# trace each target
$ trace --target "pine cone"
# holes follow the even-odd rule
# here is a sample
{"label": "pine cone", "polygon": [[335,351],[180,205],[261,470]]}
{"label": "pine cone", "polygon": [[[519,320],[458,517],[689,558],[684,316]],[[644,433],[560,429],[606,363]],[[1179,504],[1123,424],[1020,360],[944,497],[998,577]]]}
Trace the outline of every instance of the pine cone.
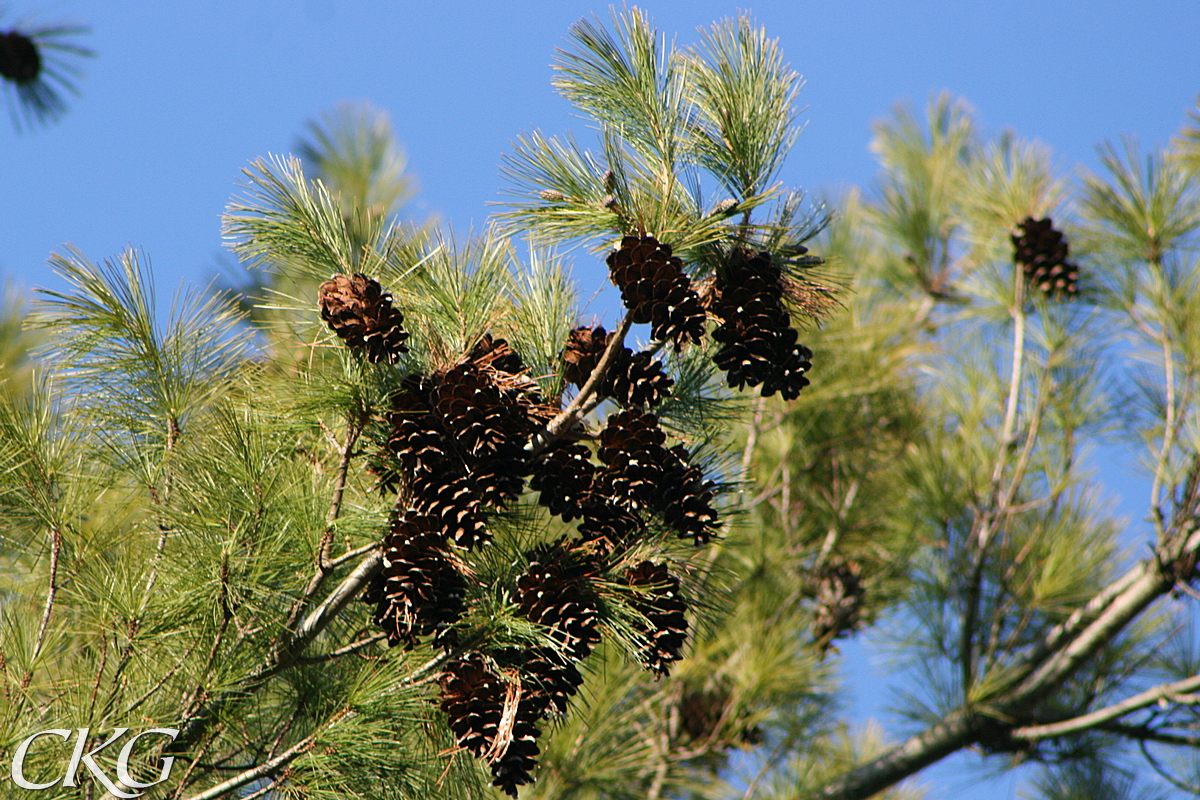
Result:
{"label": "pine cone", "polygon": [[387,449],[398,457],[402,465],[414,479],[425,480],[445,472],[451,459],[445,437],[445,432],[436,417],[431,414],[408,416],[394,413],[388,416],[394,427],[387,441]]}
{"label": "pine cone", "polygon": [[530,702],[534,707],[540,706],[541,715],[565,714],[571,697],[575,696],[584,680],[575,664],[550,648],[531,648],[521,651],[521,664],[524,672],[523,683],[528,686]]}
{"label": "pine cone", "polygon": [[719,516],[712,506],[712,502],[715,497],[715,484],[705,479],[702,472],[697,466],[687,464],[689,456],[684,446],[680,445],[670,450],[676,462],[668,480],[664,481],[665,488],[662,500],[662,511],[665,521],[684,538],[689,537],[698,545],[705,544],[711,539],[719,522]]}
{"label": "pine cone", "polygon": [[666,435],[658,426],[657,416],[632,408],[609,416],[605,427],[600,435],[599,458],[606,466],[596,477],[597,490],[616,502],[634,511],[656,508],[663,489],[666,472],[671,460],[663,444]]}
{"label": "pine cone", "polygon": [[660,676],[669,673],[672,664],[682,658],[682,648],[686,639],[688,626],[685,615],[687,607],[681,595],[679,579],[670,573],[665,566],[648,561],[643,561],[626,571],[621,583],[639,591],[629,593],[630,605],[645,617],[645,624],[637,626],[645,637],[641,657],[643,664]]}
{"label": "pine cone", "polygon": [[711,688],[700,689],[688,688],[684,690],[678,703],[680,718],[680,733],[685,737],[685,741],[707,743],[708,747],[724,749],[734,745],[753,746],[761,743],[762,731],[758,725],[747,725],[743,718],[739,719],[731,699],[731,692],[726,686],[719,684]]}
{"label": "pine cone", "polygon": [[790,317],[783,305],[784,289],[781,270],[773,264],[769,253],[762,252],[752,256],[739,251],[715,282],[710,308],[724,322],[713,331],[713,338],[724,345],[714,356],[714,363],[727,374],[728,385],[732,388],[761,386],[762,396],[770,396],[778,391],[788,400],[796,399],[801,389],[809,383],[805,373],[811,369],[812,352],[797,342],[798,334],[790,325]]}
{"label": "pine cone", "polygon": [[[447,714],[449,726],[459,745],[477,757],[486,758],[494,776],[493,784],[512,797],[517,797],[517,787],[531,782],[530,770],[534,768],[539,750],[536,740],[540,734],[536,723],[540,716],[541,703],[527,701],[519,687],[514,687],[492,671],[480,654],[473,653],[465,658],[449,662],[440,678],[441,692],[440,708]],[[511,720],[511,728],[504,724],[506,709]]]}
{"label": "pine cone", "polygon": [[665,374],[662,363],[652,357],[651,353],[645,351],[634,354],[629,348],[625,347],[618,354],[609,370],[604,394],[611,397],[623,406],[656,406],[662,397],[670,395],[674,380]]}
{"label": "pine cone", "polygon": [[457,620],[464,610],[465,581],[446,551],[437,521],[432,518],[411,512],[394,522],[383,543],[383,570],[363,597],[376,605],[373,621],[387,633],[389,644],[394,646],[403,642],[409,647],[415,645],[417,637],[443,631]]}
{"label": "pine cone", "polygon": [[333,331],[352,349],[365,348],[367,359],[373,363],[385,362],[393,363],[409,349],[402,343],[410,335],[402,328],[403,314],[392,307],[392,296],[384,292],[378,282],[359,273],[349,277],[340,274],[321,284],[318,291],[318,301],[322,319],[327,322]]}
{"label": "pine cone", "polygon": [[1078,268],[1066,262],[1069,252],[1069,248],[1062,232],[1055,229],[1049,217],[1039,220],[1028,217],[1019,224],[1020,233],[1011,236],[1014,248],[1014,262],[1022,266],[1028,283],[1049,297],[1071,296],[1077,293]]}
{"label": "pine cone", "polygon": [[511,347],[505,338],[494,337],[489,333],[485,333],[468,356],[468,360],[478,366],[489,366],[496,370],[514,375],[522,373],[526,370],[521,358]]}
{"label": "pine cone", "polygon": [[598,601],[587,579],[593,568],[585,561],[574,556],[559,543],[538,547],[529,553],[530,563],[525,573],[517,578],[517,604],[523,615],[531,621],[549,628],[551,638],[563,646],[565,655],[577,661],[586,657],[600,640]]}
{"label": "pine cone", "polygon": [[0,76],[19,85],[29,84],[37,81],[42,69],[42,59],[36,43],[28,36],[12,29],[11,31],[0,34]]}
{"label": "pine cone", "polygon": [[539,503],[547,507],[550,512],[568,522],[583,515],[583,502],[591,487],[596,468],[591,461],[591,451],[585,445],[558,440],[545,449],[534,466],[529,488],[540,492]]}
{"label": "pine cone", "polygon": [[508,440],[522,437],[523,430],[513,430],[514,425],[502,404],[499,389],[472,364],[468,362],[435,376],[436,384],[431,394],[432,404],[443,425],[461,450],[472,456],[485,457],[499,450]]}
{"label": "pine cone", "polygon": [[786,399],[796,399],[809,381],[804,375],[811,367],[812,351],[797,342],[798,335],[784,306],[784,286],[781,269],[773,263],[770,253],[750,254],[738,251],[716,281],[710,309],[724,321],[713,332],[713,338],[724,345],[712,359],[726,374],[727,383],[734,389],[762,385],[762,397],[771,397],[777,390]]}
{"label": "pine cone", "polygon": [[491,535],[486,529],[482,508],[482,499],[470,480],[464,477],[454,477],[447,480],[438,475],[428,480],[414,480],[411,485],[415,496],[414,507],[417,512],[434,517],[443,535],[467,550],[490,541]]}
{"label": "pine cone", "polygon": [[[616,353],[598,390],[600,395],[612,398],[624,406],[637,405],[654,406],[665,396],[669,395],[674,382],[663,370],[663,365],[648,352],[633,353],[631,349],[623,346]],[[613,334],[607,334],[602,326],[574,328],[563,352],[565,380],[581,388],[597,365]]]}
{"label": "pine cone", "polygon": [[853,561],[838,560],[826,562],[818,573],[811,578],[815,591],[816,611],[811,628],[814,641],[822,651],[828,650],[834,640],[845,635],[863,624],[862,607],[865,600],[866,591],[861,578],[861,565]]}
{"label": "pine cone", "polygon": [[718,687],[710,690],[700,689],[688,689],[684,691],[679,703],[681,733],[686,734],[687,741],[713,741],[719,733],[719,728],[725,720],[730,697],[730,691],[724,687]]}
{"label": "pine cone", "polygon": [[503,754],[490,765],[494,776],[493,784],[514,799],[518,797],[518,787],[534,782],[531,772],[537,766],[536,758],[540,751],[536,741],[540,734],[537,722],[541,715],[539,703],[528,703],[523,697],[516,707],[511,740]]}
{"label": "pine cone", "polygon": [[657,340],[670,339],[677,348],[688,341],[697,342],[703,336],[706,314],[684,270],[682,260],[674,256],[669,245],[661,244],[652,236],[639,237],[625,236],[619,248],[607,257],[611,280],[621,291],[623,301],[635,324],[651,324],[651,337]]}
{"label": "pine cone", "polygon": [[567,344],[563,351],[564,369],[564,380],[579,387],[584,385],[597,365],[607,345],[609,335],[601,325],[593,327],[577,327],[570,332]]}
{"label": "pine cone", "polygon": [[[499,508],[519,496],[524,487],[524,476],[528,470],[524,446],[533,430],[532,415],[521,390],[502,391],[494,378],[501,373],[492,367],[479,367],[470,361],[435,376],[431,401],[442,425],[453,440],[454,448],[464,456],[463,467],[469,475],[482,505]],[[493,349],[489,354],[496,355],[499,350]]]}
{"label": "pine cone", "polygon": [[582,513],[582,520],[578,527],[581,540],[591,544],[598,549],[600,555],[606,556],[623,548],[623,546],[645,527],[645,522],[637,513],[613,501],[599,492],[591,492],[581,501]]}

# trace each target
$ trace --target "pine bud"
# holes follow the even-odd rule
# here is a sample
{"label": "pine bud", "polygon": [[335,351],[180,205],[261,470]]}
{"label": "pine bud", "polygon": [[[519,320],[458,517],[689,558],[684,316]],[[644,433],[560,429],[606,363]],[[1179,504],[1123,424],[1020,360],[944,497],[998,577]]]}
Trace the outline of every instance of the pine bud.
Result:
{"label": "pine bud", "polygon": [[731,216],[737,212],[739,204],[737,200],[733,198],[727,198],[718,202],[711,212],[709,216]]}
{"label": "pine bud", "polygon": [[539,192],[539,197],[544,200],[550,202],[561,202],[566,199],[565,195],[561,192],[551,189],[546,189]]}

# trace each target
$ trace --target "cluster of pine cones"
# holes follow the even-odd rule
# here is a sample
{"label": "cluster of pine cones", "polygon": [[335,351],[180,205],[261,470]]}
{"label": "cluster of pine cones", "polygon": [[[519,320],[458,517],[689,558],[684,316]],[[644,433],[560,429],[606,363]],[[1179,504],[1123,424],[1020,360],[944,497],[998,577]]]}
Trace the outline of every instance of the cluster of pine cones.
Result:
{"label": "cluster of pine cones", "polygon": [[[668,530],[699,545],[709,542],[717,529],[716,490],[682,444],[670,445],[653,409],[675,386],[652,350],[634,353],[597,325],[573,329],[562,351],[564,380],[583,388],[612,344],[607,369],[594,377],[596,392],[620,405],[591,438],[577,426],[537,452],[532,443],[562,406],[546,400],[520,358],[504,340],[487,335],[458,362],[428,374],[409,374],[394,398],[376,464],[381,489],[400,491],[402,499],[382,544],[382,569],[363,594],[390,644],[411,647],[424,638],[456,655],[442,668],[440,706],[460,747],[489,763],[496,785],[512,796],[531,779],[542,718],[564,713],[583,681],[579,666],[601,640],[601,629],[614,603],[632,610],[640,662],[657,675],[665,675],[682,656],[688,625],[681,581],[664,564],[629,555],[655,531]],[[738,257],[703,302],[670,247],[649,236],[628,236],[607,260],[632,321],[651,325],[651,337],[679,348],[701,340],[710,312],[722,321],[713,336],[724,345],[715,358],[732,386],[761,385],[763,393],[793,397],[806,382],[809,352],[799,344],[782,305],[783,279],[766,255]],[[473,579],[469,552],[490,542],[489,519],[522,496],[527,482],[551,515],[576,524],[578,535],[538,546],[523,555],[524,570],[507,590],[518,613],[544,631],[546,645],[492,647],[463,639],[458,622],[468,612]],[[407,350],[403,316],[376,280],[357,274],[336,276],[319,287],[320,316],[347,345],[373,363],[396,363]]]}
{"label": "cluster of pine cones", "polygon": [[784,275],[770,253],[734,249],[703,298],[692,288],[681,259],[673,255],[671,247],[650,236],[626,236],[608,259],[611,280],[617,285],[635,323],[651,323],[651,338],[670,341],[676,346],[701,340],[708,313],[720,320],[711,337],[722,346],[712,358],[725,375],[730,388],[759,387],[763,397],[778,393],[792,401],[809,382],[805,373],[811,369],[812,351],[797,342],[798,336],[785,306],[786,286]]}
{"label": "cluster of pine cones", "polygon": [[1078,268],[1066,261],[1069,249],[1063,233],[1053,227],[1052,221],[1049,217],[1038,220],[1028,217],[1018,225],[1019,232],[1011,235],[1014,251],[1014,261],[1023,268],[1028,283],[1049,297],[1071,297],[1078,292]]}

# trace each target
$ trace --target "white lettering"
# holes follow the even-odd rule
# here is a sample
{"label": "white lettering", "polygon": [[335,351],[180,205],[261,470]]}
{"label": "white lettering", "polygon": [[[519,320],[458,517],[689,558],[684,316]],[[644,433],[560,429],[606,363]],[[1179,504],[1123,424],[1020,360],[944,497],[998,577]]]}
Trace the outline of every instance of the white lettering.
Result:
{"label": "white lettering", "polygon": [[174,757],[164,757],[161,761],[162,766],[158,780],[143,783],[136,780],[129,774],[129,761],[134,746],[138,739],[145,735],[155,734],[167,736],[173,741],[179,734],[179,729],[159,729],[155,728],[140,732],[131,738],[121,750],[117,763],[117,776],[120,782],[129,787],[139,789],[144,789],[167,780],[173,765]]}
{"label": "white lettering", "polygon": [[73,787],[77,785],[75,781],[78,768],[80,763],[84,764],[96,779],[100,781],[113,796],[127,800],[138,797],[141,793],[126,793],[121,791],[98,766],[92,757],[105,749],[124,734],[129,728],[117,728],[109,739],[85,754],[83,751],[87,744],[89,728],[79,728],[76,745],[63,782],[63,787]]}
{"label": "white lettering", "polygon": [[39,790],[49,788],[58,783],[59,778],[46,783],[36,784],[29,782],[23,774],[24,760],[33,741],[40,737],[50,735],[58,736],[68,741],[72,732],[67,729],[49,729],[34,734],[22,741],[15,752],[12,765],[12,777],[15,784],[23,789],[32,790]]}
{"label": "white lettering", "polygon": [[47,729],[31,735],[21,742],[14,753],[11,773],[15,785],[27,790],[43,790],[54,786],[61,781],[63,787],[75,787],[78,770],[81,764],[87,767],[93,777],[103,785],[111,797],[131,800],[142,795],[141,791],[127,792],[122,789],[130,788],[137,790],[148,788],[168,780],[175,757],[163,757],[160,761],[160,773],[156,780],[145,782],[138,781],[130,772],[130,760],[137,741],[147,735],[165,736],[173,740],[179,735],[179,729],[156,728],[143,731],[134,735],[120,751],[116,764],[117,782],[113,781],[95,761],[94,757],[113,744],[130,729],[117,727],[109,738],[88,752],[84,752],[90,738],[89,728],[80,728],[75,731],[76,740],[71,758],[63,777],[43,783],[34,783],[27,778],[24,772],[24,764],[33,743],[40,737],[57,736],[68,742],[73,734],[70,729]]}

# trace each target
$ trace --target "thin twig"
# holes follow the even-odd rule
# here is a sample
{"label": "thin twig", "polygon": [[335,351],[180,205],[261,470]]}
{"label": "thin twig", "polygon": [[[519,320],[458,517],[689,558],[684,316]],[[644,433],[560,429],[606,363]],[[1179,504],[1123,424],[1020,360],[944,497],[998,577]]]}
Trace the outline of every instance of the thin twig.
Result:
{"label": "thin twig", "polygon": [[1024,275],[1014,270],[1014,303],[1011,311],[1014,323],[1012,365],[1003,423],[991,483],[988,505],[981,513],[972,532],[975,546],[973,561],[966,588],[959,632],[959,655],[964,697],[969,696],[974,680],[975,655],[974,646],[975,625],[981,596],[981,586],[988,547],[1000,523],[1002,516],[1000,487],[1014,438],[1017,412],[1024,369],[1026,313],[1024,306]]}
{"label": "thin twig", "polygon": [[[322,538],[319,562],[322,577],[328,573],[334,525],[339,518],[350,464],[354,446],[362,429],[363,415],[360,410],[356,409],[348,413],[346,437],[345,441],[338,450],[339,461],[334,484],[334,490],[330,508],[326,516],[327,529]],[[312,593],[320,586],[318,582]]]}
{"label": "thin twig", "polygon": [[280,767],[289,763],[312,748],[316,741],[315,735],[307,737],[278,756],[253,769],[244,772],[203,792],[192,796],[187,800],[213,800],[269,774]]}
{"label": "thin twig", "polygon": [[370,553],[359,564],[299,625],[289,643],[288,651],[296,655],[331,622],[333,618],[352,598],[358,594],[380,569],[382,564],[382,554],[378,550]]}
{"label": "thin twig", "polygon": [[1065,735],[1093,728],[1103,723],[1115,720],[1127,714],[1154,704],[1164,699],[1173,699],[1179,703],[1177,696],[1200,689],[1200,674],[1174,683],[1159,685],[1112,705],[1075,718],[1050,724],[1022,727],[1012,731],[1012,737],[1032,741]]}
{"label": "thin twig", "polygon": [[345,553],[330,562],[330,567],[335,568],[355,558],[381,546],[380,541],[375,541]]}
{"label": "thin twig", "polygon": [[58,588],[57,581],[57,575],[62,542],[61,532],[57,524],[50,527],[51,548],[50,553],[49,584],[46,600],[37,636],[30,661],[30,669],[22,683],[23,687],[27,687],[32,677],[32,665],[37,659],[44,644]]}
{"label": "thin twig", "polygon": [[[1168,469],[1176,431],[1176,397],[1174,355],[1170,338],[1163,325],[1163,329],[1157,332],[1157,338],[1161,344],[1165,384],[1165,400],[1163,438],[1154,472],[1150,495],[1150,505],[1153,519],[1160,544],[1164,536],[1164,516],[1161,504],[1161,491]],[[1153,263],[1161,274],[1162,263]]]}
{"label": "thin twig", "polygon": [[361,651],[373,644],[386,638],[386,633],[380,632],[365,639],[358,640],[349,645],[319,656],[297,658],[298,663],[305,664],[312,664],[325,662]]}

